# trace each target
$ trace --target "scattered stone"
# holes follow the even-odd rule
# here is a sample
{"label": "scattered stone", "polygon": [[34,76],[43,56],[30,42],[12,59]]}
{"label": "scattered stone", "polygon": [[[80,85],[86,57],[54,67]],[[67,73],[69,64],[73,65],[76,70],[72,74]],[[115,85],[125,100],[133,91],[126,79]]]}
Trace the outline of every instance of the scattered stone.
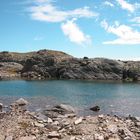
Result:
{"label": "scattered stone", "polygon": [[44,127],[44,124],[36,122],[33,124],[37,127]]}
{"label": "scattered stone", "polygon": [[75,121],[74,124],[76,125],[81,123],[83,119],[83,117],[81,117]]}
{"label": "scattered stone", "polygon": [[111,125],[113,124],[110,125],[107,127],[109,131],[109,132],[114,133],[114,134],[118,132],[118,129],[116,125]]}
{"label": "scattered stone", "polygon": [[77,137],[73,136],[69,139],[72,140],[76,140],[76,138]]}
{"label": "scattered stone", "polygon": [[122,140],[118,137],[111,137],[107,140]]}
{"label": "scattered stone", "polygon": [[76,114],[74,113],[70,113],[72,114],[65,114],[65,117],[70,118],[76,117]]}
{"label": "scattered stone", "polygon": [[95,140],[104,140],[104,139],[103,135],[99,134],[95,134],[94,136]]}
{"label": "scattered stone", "polygon": [[52,131],[54,132],[50,132],[48,135],[48,138],[56,138],[60,139],[61,137],[61,135],[55,131]]}
{"label": "scattered stone", "polygon": [[48,117],[47,121],[48,123],[52,123],[54,121],[52,119]]}
{"label": "scattered stone", "polygon": [[140,122],[136,122],[135,125],[138,127],[140,127]]}
{"label": "scattered stone", "polygon": [[20,140],[36,140],[36,137],[34,136],[25,136],[27,137],[22,137],[18,139]]}
{"label": "scattered stone", "polygon": [[6,137],[6,139],[4,140],[13,140],[13,136],[10,136]]}
{"label": "scattered stone", "polygon": [[97,116],[99,117],[97,118],[104,118],[104,115],[102,114]]}

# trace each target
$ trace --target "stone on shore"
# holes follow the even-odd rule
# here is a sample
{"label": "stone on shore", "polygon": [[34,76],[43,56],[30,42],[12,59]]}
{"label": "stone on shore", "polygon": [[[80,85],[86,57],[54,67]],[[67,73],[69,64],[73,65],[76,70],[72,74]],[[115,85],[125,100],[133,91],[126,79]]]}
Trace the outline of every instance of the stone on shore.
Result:
{"label": "stone on shore", "polygon": [[51,131],[48,135],[48,138],[52,138],[50,139],[55,138],[56,138],[60,139],[61,137],[61,135],[55,131],[52,132]]}
{"label": "stone on shore", "polygon": [[15,102],[16,105],[20,106],[24,106],[28,104],[28,101],[24,100],[26,99],[21,98],[16,101]]}
{"label": "stone on shore", "polygon": [[0,112],[2,112],[3,106],[2,102],[1,104],[0,102]]}
{"label": "stone on shore", "polygon": [[36,137],[34,136],[27,136],[19,138],[19,140],[36,140]]}

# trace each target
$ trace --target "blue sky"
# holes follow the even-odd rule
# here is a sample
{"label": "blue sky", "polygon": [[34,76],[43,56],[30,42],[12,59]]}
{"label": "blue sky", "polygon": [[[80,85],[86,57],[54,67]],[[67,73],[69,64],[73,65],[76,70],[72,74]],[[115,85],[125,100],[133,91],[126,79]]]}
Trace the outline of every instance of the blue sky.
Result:
{"label": "blue sky", "polygon": [[70,54],[76,57],[81,57],[85,56],[92,57],[104,57],[114,59],[127,59],[140,60],[140,0],[69,0],[21,0],[2,0],[0,3],[0,51],[12,51],[25,52],[38,50],[43,49],[59,50]]}

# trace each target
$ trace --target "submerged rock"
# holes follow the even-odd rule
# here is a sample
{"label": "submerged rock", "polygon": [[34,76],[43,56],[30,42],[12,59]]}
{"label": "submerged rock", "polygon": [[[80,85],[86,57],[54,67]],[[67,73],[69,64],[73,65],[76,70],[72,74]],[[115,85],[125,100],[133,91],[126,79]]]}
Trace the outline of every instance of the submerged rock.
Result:
{"label": "submerged rock", "polygon": [[89,109],[96,112],[100,111],[100,107],[98,106],[93,106],[95,107],[92,107]]}
{"label": "submerged rock", "polygon": [[44,110],[44,114],[49,117],[51,118],[55,118],[60,115],[65,115],[65,117],[70,117],[75,116],[75,110],[72,106],[64,104],[59,104],[61,105],[57,105],[49,109]]}
{"label": "submerged rock", "polygon": [[67,113],[75,113],[75,109],[71,106],[66,104],[61,104],[54,107],[58,109],[61,111]]}

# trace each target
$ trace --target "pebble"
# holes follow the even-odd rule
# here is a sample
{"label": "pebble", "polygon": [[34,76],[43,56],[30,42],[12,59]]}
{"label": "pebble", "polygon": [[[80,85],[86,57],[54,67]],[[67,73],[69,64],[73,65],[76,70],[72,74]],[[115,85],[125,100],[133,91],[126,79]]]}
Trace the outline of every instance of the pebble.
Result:
{"label": "pebble", "polygon": [[19,140],[36,140],[36,137],[34,136],[28,136],[24,137],[20,137]]}
{"label": "pebble", "polygon": [[52,119],[48,117],[47,121],[48,123],[52,123],[54,121]]}
{"label": "pebble", "polygon": [[116,125],[110,125],[107,127],[110,132],[115,134],[116,133],[118,132],[118,129]]}
{"label": "pebble", "polygon": [[37,127],[44,127],[44,124],[36,122],[33,124]]}
{"label": "pebble", "polygon": [[6,137],[6,139],[4,140],[13,140],[13,136],[10,136]]}
{"label": "pebble", "polygon": [[54,132],[50,132],[48,135],[48,138],[61,138],[61,135],[55,131],[52,131]]}
{"label": "pebble", "polygon": [[77,137],[73,136],[69,139],[72,140],[76,140],[76,138]]}
{"label": "pebble", "polygon": [[95,140],[104,140],[104,137],[100,134],[95,134],[94,136]]}
{"label": "pebble", "polygon": [[83,117],[81,117],[75,121],[74,124],[76,125],[81,123],[83,119]]}

